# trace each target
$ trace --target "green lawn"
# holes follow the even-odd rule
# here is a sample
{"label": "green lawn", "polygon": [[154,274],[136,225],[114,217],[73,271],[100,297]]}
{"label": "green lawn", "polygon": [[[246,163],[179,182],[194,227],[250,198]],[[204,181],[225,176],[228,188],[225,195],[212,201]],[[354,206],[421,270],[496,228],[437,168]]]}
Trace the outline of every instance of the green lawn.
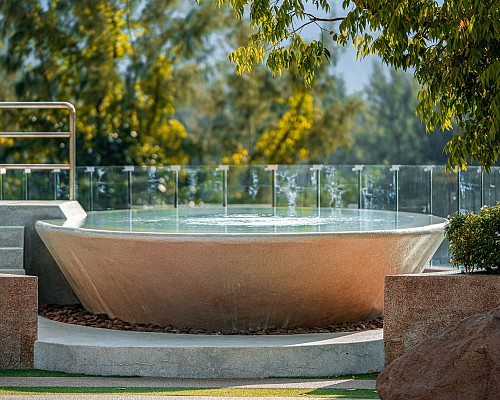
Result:
{"label": "green lawn", "polygon": [[[305,388],[290,388],[146,388],[124,387],[27,387],[4,386],[0,388],[0,395],[16,394],[20,395],[81,394],[136,394],[182,396],[218,396],[241,397],[298,397],[305,398],[309,397],[338,398],[380,399],[375,390],[365,389]],[[61,372],[31,369],[33,370],[0,370],[0,377],[93,377],[85,374],[73,374]],[[312,380],[335,379],[351,379],[376,380],[377,373],[366,373],[368,374],[349,375],[330,377],[298,377],[294,379]]]}
{"label": "green lawn", "polygon": [[4,370],[0,369],[0,377],[90,377],[90,375],[80,374],[74,374],[57,371],[51,371],[34,369],[24,370],[18,369],[14,369]]}

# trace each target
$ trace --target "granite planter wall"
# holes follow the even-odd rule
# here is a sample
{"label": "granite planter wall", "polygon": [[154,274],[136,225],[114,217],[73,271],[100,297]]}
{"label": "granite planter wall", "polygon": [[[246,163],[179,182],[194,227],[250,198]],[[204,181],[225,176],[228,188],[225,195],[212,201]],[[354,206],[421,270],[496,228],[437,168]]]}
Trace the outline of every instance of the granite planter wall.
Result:
{"label": "granite planter wall", "polygon": [[408,275],[389,275],[385,276],[384,328],[385,365],[388,364],[435,333],[458,322],[463,319],[479,313],[489,312],[500,305],[500,275],[490,275],[477,273],[468,275],[453,271],[449,272],[427,273]]}
{"label": "granite planter wall", "polygon": [[38,319],[37,321],[38,298],[37,277],[33,276],[20,275],[0,274],[0,369],[31,369],[34,365],[34,347],[37,337]]}

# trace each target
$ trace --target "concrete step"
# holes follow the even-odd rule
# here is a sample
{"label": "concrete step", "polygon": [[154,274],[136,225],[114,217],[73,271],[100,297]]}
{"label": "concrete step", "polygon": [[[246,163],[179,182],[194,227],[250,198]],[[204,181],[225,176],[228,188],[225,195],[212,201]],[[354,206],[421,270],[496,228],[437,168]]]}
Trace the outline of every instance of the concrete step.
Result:
{"label": "concrete step", "polygon": [[9,247],[17,247],[24,248],[24,226],[0,226],[0,248]]}
{"label": "concrete step", "polygon": [[327,333],[284,335],[213,335],[167,334],[143,332],[132,332],[88,327],[57,322],[38,317],[38,339],[35,345],[35,356],[34,367],[38,369],[98,375],[166,377],[173,378],[198,378],[207,380],[239,378],[322,377],[364,373],[370,370],[381,371],[384,366],[384,353],[383,330],[377,330],[343,333]]}
{"label": "concrete step", "polygon": [[7,274],[20,275],[24,275],[26,274],[24,269],[14,269],[0,268],[0,274]]}
{"label": "concrete step", "polygon": [[21,247],[0,247],[0,271],[4,269],[24,269],[24,249]]}

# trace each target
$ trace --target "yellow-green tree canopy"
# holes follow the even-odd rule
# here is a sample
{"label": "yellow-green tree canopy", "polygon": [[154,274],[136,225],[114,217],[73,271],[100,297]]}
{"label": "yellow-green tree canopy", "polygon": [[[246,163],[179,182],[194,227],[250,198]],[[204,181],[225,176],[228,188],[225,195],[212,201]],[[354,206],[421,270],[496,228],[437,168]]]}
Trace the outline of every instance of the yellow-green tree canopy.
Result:
{"label": "yellow-green tree canopy", "polygon": [[[228,48],[237,47],[248,35],[249,29],[234,16],[231,9],[218,13],[213,2],[141,0],[0,0],[0,99],[7,101],[69,101],[77,107],[77,165],[154,165],[200,163],[231,163],[235,164],[277,162],[323,162],[339,147],[348,147],[350,140],[350,125],[354,122],[361,102],[345,97],[341,80],[328,68],[316,71],[316,87],[305,89],[299,79],[291,74],[283,74],[282,80],[274,79],[268,70],[261,68],[251,75],[235,76],[230,65],[218,57]],[[59,146],[40,146],[40,140],[0,138],[0,159],[4,163],[47,162],[67,162],[66,142],[57,138]],[[67,130],[67,114],[0,111],[1,129],[13,131],[36,131]],[[262,148],[269,145],[274,149],[266,155]],[[329,113],[335,113],[335,118],[328,118]]]}
{"label": "yellow-green tree canopy", "polygon": [[[500,2],[496,0],[370,0],[344,0],[337,15],[331,16],[331,9],[336,2],[324,0],[292,0],[282,1],[260,0],[215,0],[219,6],[228,3],[239,17],[248,16],[255,33],[249,36],[247,44],[239,48],[229,55],[229,59],[237,64],[237,72],[249,71],[255,64],[264,63],[277,75],[293,66],[308,85],[313,81],[315,68],[329,58],[330,52],[321,41],[304,41],[300,34],[306,25],[315,25],[333,37],[340,46],[353,42],[360,58],[375,53],[388,65],[404,70],[413,69],[416,80],[422,85],[417,110],[429,131],[439,127],[444,130],[451,129],[453,119],[458,125],[456,133],[444,148],[449,155],[448,168],[466,168],[468,163],[477,162],[487,170],[497,161],[500,149]],[[339,21],[338,29],[325,28],[333,21]]]}

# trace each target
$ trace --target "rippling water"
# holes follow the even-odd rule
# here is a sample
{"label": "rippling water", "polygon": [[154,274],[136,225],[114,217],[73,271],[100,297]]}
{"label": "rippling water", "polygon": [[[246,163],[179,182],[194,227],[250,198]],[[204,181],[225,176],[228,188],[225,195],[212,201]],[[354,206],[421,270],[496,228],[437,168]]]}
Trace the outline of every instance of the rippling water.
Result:
{"label": "rippling water", "polygon": [[228,209],[208,208],[194,208],[103,211],[89,213],[86,219],[82,221],[50,221],[61,225],[77,227],[88,229],[101,229],[119,231],[163,232],[178,233],[274,233],[309,232],[377,231],[420,227],[444,222],[444,219],[427,215],[419,214],[370,210],[336,209],[286,209],[229,207]]}

